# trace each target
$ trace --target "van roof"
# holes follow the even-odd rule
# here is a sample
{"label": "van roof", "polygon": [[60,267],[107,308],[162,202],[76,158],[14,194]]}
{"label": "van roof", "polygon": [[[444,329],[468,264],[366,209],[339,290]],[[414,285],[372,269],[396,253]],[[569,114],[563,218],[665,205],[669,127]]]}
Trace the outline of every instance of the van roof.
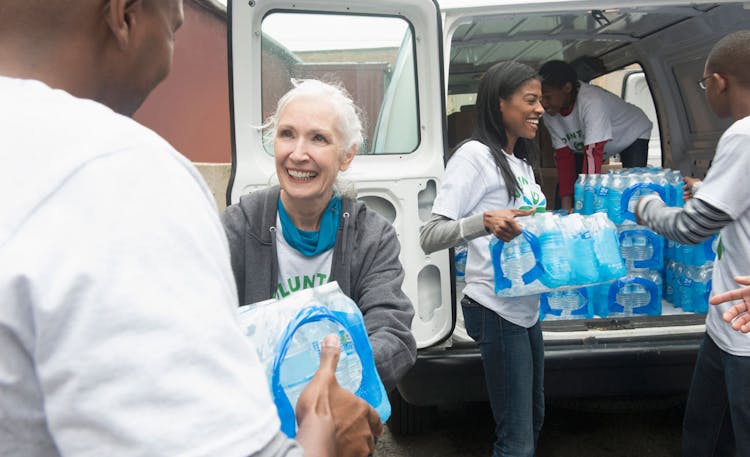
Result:
{"label": "van roof", "polygon": [[[457,21],[451,25],[451,35],[449,93],[471,93],[476,91],[477,81],[489,66],[499,61],[512,60],[523,62],[537,69],[545,61],[556,59],[568,61],[575,66],[581,79],[588,80],[605,72],[602,60],[608,53],[676,24],[719,7],[716,3],[706,4],[675,4],[669,1],[661,2],[669,5],[656,6],[654,1],[625,3],[626,7],[601,9],[587,9],[586,4],[603,3],[567,0],[548,0],[542,3],[548,6],[542,11],[521,13],[515,12],[498,13],[512,4],[523,4],[526,11],[535,11],[535,4],[516,0],[504,0],[502,7],[494,0],[442,0],[446,13]],[[550,9],[550,4],[569,6],[568,10]],[[484,6],[492,15],[481,11]]]}

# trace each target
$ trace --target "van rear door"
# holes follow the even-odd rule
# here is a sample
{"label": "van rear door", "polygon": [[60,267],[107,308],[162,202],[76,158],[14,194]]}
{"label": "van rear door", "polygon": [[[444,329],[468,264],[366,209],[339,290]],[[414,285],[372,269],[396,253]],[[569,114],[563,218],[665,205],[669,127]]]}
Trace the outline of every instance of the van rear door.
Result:
{"label": "van rear door", "polygon": [[434,345],[450,336],[455,313],[449,255],[446,251],[425,256],[419,245],[419,228],[430,216],[430,210],[444,171],[444,104],[441,18],[437,3],[430,0],[387,0],[375,2],[354,2],[347,0],[251,0],[229,2],[230,80],[233,168],[227,198],[236,203],[241,195],[276,182],[272,146],[264,145],[262,123],[275,109],[278,98],[290,88],[292,78],[317,78],[341,83],[350,93],[366,117],[366,144],[343,177],[356,185],[359,197],[393,223],[402,247],[400,258],[405,270],[404,290],[417,309],[412,329],[419,347]]}

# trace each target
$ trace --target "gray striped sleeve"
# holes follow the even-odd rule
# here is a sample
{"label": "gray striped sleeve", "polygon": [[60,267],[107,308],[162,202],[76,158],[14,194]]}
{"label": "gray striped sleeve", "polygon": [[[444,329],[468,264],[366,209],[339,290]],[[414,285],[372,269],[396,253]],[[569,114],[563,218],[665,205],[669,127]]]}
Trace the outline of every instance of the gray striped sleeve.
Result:
{"label": "gray striped sleeve", "polygon": [[433,213],[431,219],[424,225],[420,228],[420,244],[423,250],[427,254],[455,246],[463,242],[471,240],[488,234],[484,226],[483,217],[482,213],[465,218],[459,219],[458,221]]}
{"label": "gray striped sleeve", "polygon": [[648,226],[657,233],[668,238],[684,244],[698,244],[718,232],[732,221],[731,217],[716,207],[698,198],[693,198],[687,201],[684,207],[667,207],[663,201],[656,196],[646,196],[638,204],[638,214],[643,224]]}

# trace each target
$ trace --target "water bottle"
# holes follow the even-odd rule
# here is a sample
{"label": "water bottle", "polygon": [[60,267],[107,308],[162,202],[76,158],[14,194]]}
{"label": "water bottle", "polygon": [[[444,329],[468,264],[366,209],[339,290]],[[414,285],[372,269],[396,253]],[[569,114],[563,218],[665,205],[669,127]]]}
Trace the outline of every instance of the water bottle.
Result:
{"label": "water bottle", "polygon": [[606,173],[601,175],[594,175],[598,177],[595,182],[595,193],[593,205],[593,213],[602,212],[607,212],[608,203],[609,183],[610,178]]}
{"label": "water bottle", "polygon": [[254,348],[265,371],[281,423],[281,430],[292,439],[296,433],[295,406],[300,394],[315,374],[320,364],[321,343],[327,334],[338,335],[341,351],[335,375],[339,384],[367,402],[377,411],[382,421],[386,421],[391,412],[387,394],[375,367],[374,358],[361,312],[355,303],[343,293],[335,281],[315,288],[298,291],[278,300],[269,300],[239,308],[239,320]]}
{"label": "water bottle", "polygon": [[695,312],[697,306],[699,306],[700,298],[695,296],[694,294],[696,287],[694,283],[699,276],[698,267],[690,265],[684,265],[683,271],[679,278],[679,289],[681,305],[682,309],[687,312]]}
{"label": "water bottle", "polygon": [[665,256],[665,260],[672,260],[672,261],[676,260],[677,252],[676,248],[677,242],[673,240],[667,238],[665,241],[665,250],[664,254]]}
{"label": "water bottle", "polygon": [[541,294],[540,299],[540,318],[543,320],[561,320],[577,318],[586,318],[593,317],[593,313],[589,309],[589,303],[587,291],[584,287],[577,289],[567,289],[557,290]]}
{"label": "water bottle", "polygon": [[[320,361],[321,344],[327,334],[338,334],[341,347],[341,353],[336,372],[336,377],[339,384],[351,392],[355,392],[359,389],[362,379],[362,365],[354,347],[352,336],[337,324],[326,319],[301,326],[291,339],[286,355],[280,365],[280,384],[288,398],[294,408],[301,393],[317,371]],[[293,416],[290,420],[294,420]]]}
{"label": "water bottle", "polygon": [[685,265],[677,262],[675,262],[673,266],[673,271],[671,279],[672,299],[672,303],[675,308],[684,308],[683,303],[682,282],[685,275]]}
{"label": "water bottle", "polygon": [[675,272],[677,263],[673,260],[668,260],[665,265],[665,278],[663,286],[663,298],[668,302],[672,303],[676,308],[681,307],[674,301],[675,276]]}
{"label": "water bottle", "polygon": [[627,230],[620,233],[621,256],[625,261],[628,270],[633,269],[633,265],[634,261],[639,259],[639,254],[637,251],[637,247],[633,230]]}
{"label": "water bottle", "polygon": [[623,191],[627,186],[626,181],[622,173],[617,173],[612,176],[610,180],[608,193],[607,194],[607,215],[617,225],[623,223],[624,219],[621,203]]}
{"label": "water bottle", "polygon": [[626,273],[625,265],[620,253],[620,249],[617,230],[613,223],[603,214],[595,214],[585,220],[593,238],[593,247],[599,269],[599,281],[609,281],[624,276]]}
{"label": "water bottle", "polygon": [[663,189],[664,200],[668,206],[671,199],[670,194],[671,194],[670,183],[668,176],[668,174],[671,170],[659,168],[653,168],[653,183],[654,183]]}
{"label": "water bottle", "polygon": [[647,304],[650,299],[648,292],[640,285],[633,283],[622,285],[616,296],[615,304],[620,306],[622,309],[619,313],[624,316],[634,316],[634,309],[639,308]]}
{"label": "water bottle", "polygon": [[599,273],[599,266],[594,248],[594,240],[587,226],[584,222],[584,218],[577,214],[573,214],[562,219],[564,228],[565,238],[568,242],[568,248],[570,263],[572,270],[572,278],[573,284],[580,285],[586,285],[600,282]]}
{"label": "water bottle", "polygon": [[589,215],[593,213],[594,197],[596,175],[590,174],[592,175],[585,175],[584,183],[584,187],[583,202],[581,213],[585,215]]}
{"label": "water bottle", "polygon": [[708,300],[710,295],[710,291],[712,274],[712,264],[708,263],[697,267],[696,266],[694,272],[692,296],[693,294],[693,312],[700,313],[706,313],[708,310]]}
{"label": "water bottle", "polygon": [[648,268],[661,271],[663,268],[663,247],[664,239],[655,233],[643,227],[634,225],[623,225],[620,233],[621,253],[625,261],[628,270]]}
{"label": "water bottle", "polygon": [[530,245],[522,236],[517,236],[508,243],[504,243],[496,238],[493,238],[490,244],[491,254],[493,262],[495,277],[495,285],[496,293],[505,290],[519,289],[525,286],[523,278],[524,274],[532,270],[536,263],[534,255]]}
{"label": "water bottle", "polygon": [[674,246],[676,246],[677,253],[676,260],[680,263],[687,265],[693,265],[693,251],[695,251],[695,247],[691,245],[687,244],[678,243]]}
{"label": "water bottle", "polygon": [[610,288],[615,287],[616,289],[616,282],[609,282],[588,287],[587,290],[590,302],[593,306],[593,313],[601,317],[608,317],[609,313],[609,294]]}
{"label": "water bottle", "polygon": [[544,269],[544,273],[540,279],[543,285],[551,289],[558,288],[562,286],[570,285],[573,279],[568,244],[566,244],[561,226],[557,222],[558,217],[553,215],[539,214],[537,217],[540,223],[538,239],[542,254],[541,262]]}
{"label": "water bottle", "polygon": [[648,238],[644,233],[629,237],[632,241],[632,258],[633,264],[637,261],[650,259],[654,255],[653,251],[653,247]]}
{"label": "water bottle", "polygon": [[661,276],[658,272],[651,270],[637,271],[628,275],[626,279],[617,281],[615,289],[611,288],[609,296],[610,310],[610,315],[613,314],[624,316],[645,315],[657,315],[661,314]]}
{"label": "water bottle", "polygon": [[583,208],[584,194],[584,184],[586,176],[585,174],[579,174],[577,179],[574,185],[574,211],[577,213],[582,213]]}
{"label": "water bottle", "polygon": [[667,173],[667,177],[670,199],[669,206],[680,207],[684,205],[683,197],[683,179],[680,170],[671,170]]}

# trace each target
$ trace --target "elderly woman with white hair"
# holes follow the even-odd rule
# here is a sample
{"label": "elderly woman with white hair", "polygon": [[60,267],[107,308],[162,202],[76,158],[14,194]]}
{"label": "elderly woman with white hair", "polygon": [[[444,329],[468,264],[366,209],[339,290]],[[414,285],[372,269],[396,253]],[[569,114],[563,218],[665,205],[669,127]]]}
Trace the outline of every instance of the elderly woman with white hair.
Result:
{"label": "elderly woman with white hair", "polygon": [[295,81],[295,86],[280,99],[268,125],[273,143],[278,185],[242,196],[239,202],[227,208],[221,218],[229,239],[234,274],[241,304],[248,304],[272,298],[280,298],[301,289],[317,286],[330,281],[337,281],[343,292],[357,303],[362,312],[379,374],[387,390],[392,390],[398,381],[415,362],[416,345],[410,329],[414,313],[413,306],[402,290],[403,268],[398,258],[400,247],[394,228],[387,220],[357,200],[352,191],[344,192],[337,182],[338,173],[348,168],[363,141],[362,124],[356,107],[344,89],[316,80]]}

